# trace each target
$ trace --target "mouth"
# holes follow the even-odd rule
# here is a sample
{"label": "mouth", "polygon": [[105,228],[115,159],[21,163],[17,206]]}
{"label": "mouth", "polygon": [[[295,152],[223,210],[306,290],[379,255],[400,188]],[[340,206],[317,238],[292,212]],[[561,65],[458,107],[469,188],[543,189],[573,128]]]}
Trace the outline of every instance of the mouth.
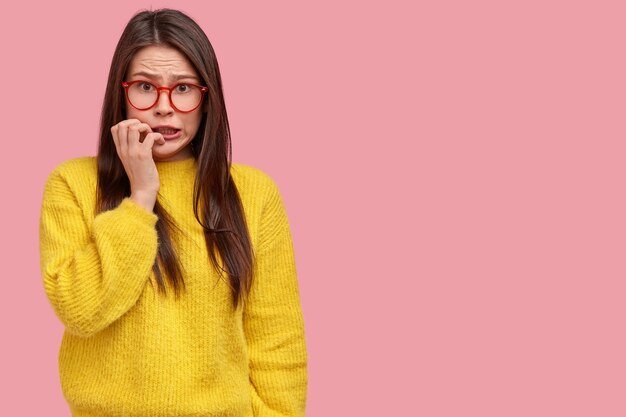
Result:
{"label": "mouth", "polygon": [[153,132],[161,133],[163,136],[165,140],[171,140],[176,139],[181,136],[181,129],[179,129],[168,127],[159,127],[157,128],[153,128]]}

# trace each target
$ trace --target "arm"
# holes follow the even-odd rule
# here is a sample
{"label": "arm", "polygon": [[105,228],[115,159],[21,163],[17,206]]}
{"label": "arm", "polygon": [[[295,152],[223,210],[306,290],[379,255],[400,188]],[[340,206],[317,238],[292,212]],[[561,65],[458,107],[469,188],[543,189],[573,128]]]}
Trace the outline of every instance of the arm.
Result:
{"label": "arm", "polygon": [[304,417],[307,391],[307,357],[303,319],[299,297],[299,292],[291,234],[284,206],[276,185],[272,182],[269,193],[270,197],[263,213],[258,252],[256,256],[255,273],[249,298],[244,311],[244,329],[248,346],[249,358],[250,384],[254,417]]}
{"label": "arm", "polygon": [[129,198],[125,198],[115,209],[100,213],[94,218],[92,226],[88,227],[73,192],[61,174],[55,170],[49,176],[45,186],[42,204],[39,233],[40,243],[40,265],[46,294],[56,314],[69,332],[75,335],[85,337],[93,335],[117,320],[136,303],[150,275],[157,253],[157,239],[156,224],[158,217]]}

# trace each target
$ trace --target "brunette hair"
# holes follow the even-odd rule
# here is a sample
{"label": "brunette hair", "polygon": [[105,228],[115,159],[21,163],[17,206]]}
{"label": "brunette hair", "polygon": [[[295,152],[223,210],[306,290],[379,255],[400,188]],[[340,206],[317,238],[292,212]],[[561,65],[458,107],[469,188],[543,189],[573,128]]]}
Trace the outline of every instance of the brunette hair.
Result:
{"label": "brunette hair", "polygon": [[[228,273],[235,308],[244,301],[250,289],[253,273],[253,253],[240,196],[230,173],[232,156],[230,132],[222,89],[222,84],[217,60],[211,44],[206,35],[197,23],[184,13],[170,9],[159,9],[152,11],[141,11],[134,15],[125,28],[117,45],[112,59],[100,121],[100,137],[97,158],[98,169],[96,214],[117,207],[125,197],[130,196],[130,183],[116,150],[111,131],[112,126],[126,119],[125,96],[121,85],[133,56],[139,49],[151,45],[162,45],[175,48],[187,57],[208,89],[203,101],[204,110],[198,131],[191,143],[192,154],[198,163],[194,187],[194,216],[202,226],[211,263],[223,280],[223,272]],[[165,271],[178,299],[185,285],[180,263],[176,255],[170,234],[175,230],[182,232],[171,215],[165,211],[157,196],[154,212],[158,217],[156,224],[159,243],[157,256],[153,268],[160,292],[167,293],[161,269]]]}

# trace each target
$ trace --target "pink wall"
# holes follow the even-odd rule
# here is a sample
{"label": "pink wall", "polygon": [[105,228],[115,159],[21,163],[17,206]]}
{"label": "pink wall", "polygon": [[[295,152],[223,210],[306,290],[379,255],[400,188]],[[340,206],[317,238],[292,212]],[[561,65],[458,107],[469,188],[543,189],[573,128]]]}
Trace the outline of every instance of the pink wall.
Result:
{"label": "pink wall", "polygon": [[1,416],[69,416],[58,382],[57,353],[63,329],[45,298],[39,269],[38,222],[44,180],[53,167],[72,156],[95,155],[100,108],[113,49],[126,22],[139,9],[169,6],[186,11],[202,25],[213,44],[219,60],[233,136],[234,160],[262,168],[275,178],[285,199],[294,238],[310,356],[310,384],[307,416],[625,416],[626,346],[624,335],[626,226],[624,117],[626,90],[624,3],[616,1],[488,1],[376,2],[339,1],[295,2],[101,2],[16,2],[4,8],[0,36],[2,44],[2,165],[2,258],[0,372]]}

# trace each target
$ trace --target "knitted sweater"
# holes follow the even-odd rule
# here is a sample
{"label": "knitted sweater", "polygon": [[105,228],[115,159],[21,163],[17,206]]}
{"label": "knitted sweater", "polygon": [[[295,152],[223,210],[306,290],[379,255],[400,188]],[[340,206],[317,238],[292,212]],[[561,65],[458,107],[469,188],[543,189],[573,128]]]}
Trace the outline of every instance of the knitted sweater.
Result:
{"label": "knitted sweater", "polygon": [[193,190],[197,161],[193,158],[170,162],[156,162],[161,184],[158,199],[186,233],[172,236],[174,247],[183,267],[185,286],[180,299],[176,300],[170,283],[167,297],[158,292],[156,277],[152,271],[158,248],[156,225],[158,216],[127,197],[115,208],[94,216],[97,170],[96,157],[79,157],[61,163],[49,174],[44,188],[40,222],[40,263],[45,291],[52,307],[65,329],[59,352],[58,361],[62,391],[74,417],[133,416],[248,416],[269,417],[304,416],[307,386],[307,357],[304,329],[291,235],[284,205],[275,182],[261,170],[246,165],[233,163],[230,171],[241,197],[255,256],[253,284],[247,304],[234,309],[227,275],[221,278],[210,262],[201,225],[196,221],[193,211]]}

